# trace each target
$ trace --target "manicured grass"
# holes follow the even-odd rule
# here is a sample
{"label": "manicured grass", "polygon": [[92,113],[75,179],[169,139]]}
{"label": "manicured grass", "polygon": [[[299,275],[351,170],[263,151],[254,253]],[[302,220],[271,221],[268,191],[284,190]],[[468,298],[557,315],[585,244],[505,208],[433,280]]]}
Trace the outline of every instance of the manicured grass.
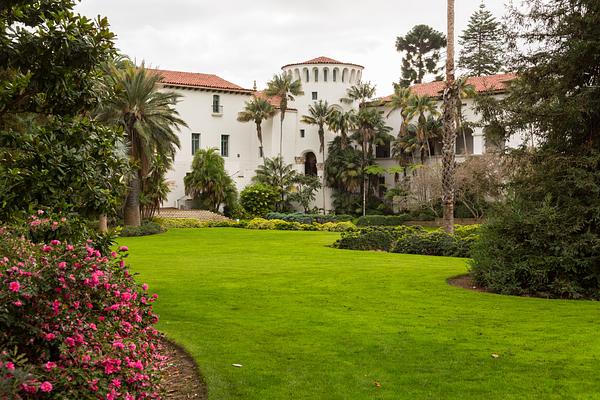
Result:
{"label": "manicured grass", "polygon": [[[474,292],[446,285],[446,278],[466,271],[466,262],[460,259],[339,250],[326,247],[335,240],[338,234],[318,232],[261,231],[215,228],[211,229],[173,229],[162,235],[119,240],[130,247],[130,264],[160,297],[155,307],[162,318],[158,328],[192,352],[205,376],[211,400],[242,399],[270,400],[281,399],[600,399],[600,302],[550,300],[510,297]],[[233,368],[232,363],[243,364],[243,368]]]}

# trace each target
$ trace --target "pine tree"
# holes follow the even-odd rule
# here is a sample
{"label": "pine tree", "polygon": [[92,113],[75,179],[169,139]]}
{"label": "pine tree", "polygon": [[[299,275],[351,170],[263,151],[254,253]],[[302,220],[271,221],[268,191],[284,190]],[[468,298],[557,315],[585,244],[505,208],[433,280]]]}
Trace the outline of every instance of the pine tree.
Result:
{"label": "pine tree", "polygon": [[459,42],[462,48],[459,59],[459,67],[465,70],[470,76],[479,76],[490,75],[498,73],[503,66],[502,57],[502,34],[501,25],[493,15],[482,3],[477,11],[471,16],[468,26],[460,37]]}
{"label": "pine tree", "polygon": [[[408,87],[415,83],[422,83],[424,75],[428,73],[438,75],[441,69],[439,65],[440,57],[440,50],[446,46],[446,38],[444,34],[426,25],[417,25],[403,37],[397,37],[396,44],[396,48],[398,52],[405,52],[402,64],[400,85],[403,87]],[[441,80],[441,76],[436,76],[436,79]]]}

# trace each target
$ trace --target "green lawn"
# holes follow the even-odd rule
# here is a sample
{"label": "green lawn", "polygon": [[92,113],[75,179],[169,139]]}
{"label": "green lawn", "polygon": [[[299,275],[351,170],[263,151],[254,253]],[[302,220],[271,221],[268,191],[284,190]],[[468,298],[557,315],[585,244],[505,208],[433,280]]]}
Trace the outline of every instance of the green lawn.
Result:
{"label": "green lawn", "polygon": [[[162,235],[119,240],[130,247],[132,269],[140,273],[139,281],[147,282],[160,296],[155,308],[162,318],[158,328],[191,351],[205,377],[211,400],[242,399],[270,400],[283,399],[600,399],[600,302],[550,300],[509,297],[473,292],[447,285],[446,278],[466,271],[466,261],[459,259],[329,249],[338,234],[322,232],[263,231],[215,228],[211,229],[173,229]],[[243,364],[243,368],[233,368],[232,363]]]}

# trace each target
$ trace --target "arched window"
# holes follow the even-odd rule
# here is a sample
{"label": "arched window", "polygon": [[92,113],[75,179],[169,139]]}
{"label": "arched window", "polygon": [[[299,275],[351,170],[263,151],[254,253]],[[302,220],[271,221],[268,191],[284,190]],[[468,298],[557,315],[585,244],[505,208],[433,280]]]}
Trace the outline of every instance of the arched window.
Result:
{"label": "arched window", "polygon": [[309,152],[305,154],[305,175],[310,176],[317,176],[317,160],[316,156],[313,152]]}
{"label": "arched window", "polygon": [[344,68],[342,72],[342,82],[344,83],[348,81],[348,69],[346,68]]}
{"label": "arched window", "polygon": [[332,78],[333,82],[337,82],[339,71],[338,67],[333,69],[333,74]]}
{"label": "arched window", "polygon": [[353,69],[352,68],[350,75],[350,83],[353,84],[355,83],[356,73],[357,72]]}
{"label": "arched window", "polygon": [[329,69],[328,68],[324,68],[323,73],[323,82],[327,82],[328,80]]}
{"label": "arched window", "polygon": [[303,70],[303,74],[305,79],[305,82],[309,82],[310,74],[308,68],[304,68]]}
{"label": "arched window", "polygon": [[357,82],[361,82],[361,80],[362,74],[360,70],[358,70],[357,73]]}
{"label": "arched window", "polygon": [[319,72],[318,68],[314,67],[316,68],[313,68],[314,82],[318,82],[318,77],[319,79],[318,74],[319,76],[318,72]]}
{"label": "arched window", "polygon": [[300,77],[300,73],[299,69],[296,68],[294,71],[294,76],[295,80],[299,80],[301,79]]}

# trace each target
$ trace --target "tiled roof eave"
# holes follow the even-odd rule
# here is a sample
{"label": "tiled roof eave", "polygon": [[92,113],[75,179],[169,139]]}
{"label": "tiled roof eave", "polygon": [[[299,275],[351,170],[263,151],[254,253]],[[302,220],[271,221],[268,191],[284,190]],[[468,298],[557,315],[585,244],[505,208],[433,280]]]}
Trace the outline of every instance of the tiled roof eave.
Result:
{"label": "tiled roof eave", "polygon": [[178,83],[160,82],[164,87],[175,88],[183,88],[199,90],[212,91],[222,92],[229,93],[235,93],[240,94],[253,95],[254,91],[250,89],[239,89],[220,87],[209,86],[199,85],[189,85]]}

